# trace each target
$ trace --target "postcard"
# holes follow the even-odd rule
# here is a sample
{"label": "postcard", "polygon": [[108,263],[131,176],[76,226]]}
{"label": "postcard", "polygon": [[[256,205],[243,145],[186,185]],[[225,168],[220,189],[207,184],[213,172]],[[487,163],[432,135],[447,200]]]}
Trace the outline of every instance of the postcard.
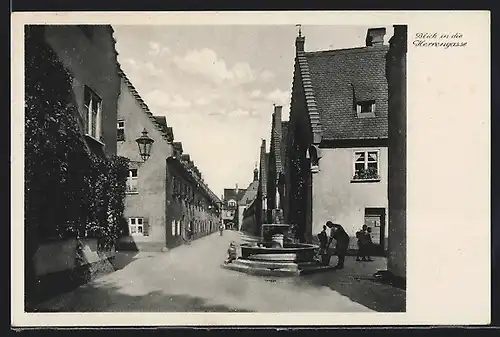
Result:
{"label": "postcard", "polygon": [[12,326],[17,327],[143,326],[190,326],[477,325],[490,322],[490,17],[487,11],[369,12],[118,12],[12,13],[12,238]]}

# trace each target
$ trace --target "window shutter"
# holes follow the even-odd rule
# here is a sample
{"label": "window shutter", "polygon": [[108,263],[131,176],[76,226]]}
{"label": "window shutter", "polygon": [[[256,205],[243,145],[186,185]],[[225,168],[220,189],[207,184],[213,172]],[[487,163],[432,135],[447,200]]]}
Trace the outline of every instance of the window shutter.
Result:
{"label": "window shutter", "polygon": [[150,227],[149,223],[149,219],[147,218],[143,218],[143,235],[145,236],[149,236],[149,228],[150,230],[149,225]]}

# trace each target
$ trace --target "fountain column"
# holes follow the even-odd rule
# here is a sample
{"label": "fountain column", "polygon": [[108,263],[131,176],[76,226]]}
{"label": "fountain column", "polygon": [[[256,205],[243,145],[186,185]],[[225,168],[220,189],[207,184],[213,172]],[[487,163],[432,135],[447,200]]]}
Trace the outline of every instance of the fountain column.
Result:
{"label": "fountain column", "polygon": [[275,209],[280,209],[280,196],[279,189],[277,186],[276,190],[275,199],[276,197],[275,202]]}

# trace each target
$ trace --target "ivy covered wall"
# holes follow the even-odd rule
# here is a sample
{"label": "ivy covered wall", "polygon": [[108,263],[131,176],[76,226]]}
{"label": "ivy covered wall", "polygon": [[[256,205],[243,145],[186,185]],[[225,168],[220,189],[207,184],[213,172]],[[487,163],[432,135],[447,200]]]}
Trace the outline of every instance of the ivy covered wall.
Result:
{"label": "ivy covered wall", "polygon": [[77,120],[78,111],[74,101],[71,75],[63,66],[52,49],[45,43],[43,26],[26,26],[25,33],[25,219],[26,283],[28,297],[36,278],[33,271],[33,259],[39,244],[45,241],[69,238],[98,237],[101,248],[106,249],[113,245],[124,223],[123,214],[126,178],[128,173],[128,159],[115,156],[109,158],[99,156],[90,151]]}

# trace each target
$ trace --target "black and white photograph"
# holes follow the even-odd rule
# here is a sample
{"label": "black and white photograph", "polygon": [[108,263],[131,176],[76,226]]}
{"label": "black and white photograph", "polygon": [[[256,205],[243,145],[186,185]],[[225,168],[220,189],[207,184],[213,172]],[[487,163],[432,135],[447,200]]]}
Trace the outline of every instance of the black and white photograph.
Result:
{"label": "black and white photograph", "polygon": [[[407,195],[410,159],[408,137],[409,124],[407,95],[412,91],[407,79],[409,46],[423,50],[428,37],[421,37],[420,47],[409,33],[410,24],[398,20],[374,23],[315,23],[308,20],[276,24],[153,24],[143,23],[33,23],[24,25],[24,201],[24,313],[385,313],[407,313],[407,276],[413,265],[407,252],[409,231]],[[414,224],[410,230],[420,235],[442,235],[441,229],[431,233],[423,223],[421,232]],[[445,47],[449,55],[460,52],[458,47]],[[441,212],[434,220],[443,220]]]}

